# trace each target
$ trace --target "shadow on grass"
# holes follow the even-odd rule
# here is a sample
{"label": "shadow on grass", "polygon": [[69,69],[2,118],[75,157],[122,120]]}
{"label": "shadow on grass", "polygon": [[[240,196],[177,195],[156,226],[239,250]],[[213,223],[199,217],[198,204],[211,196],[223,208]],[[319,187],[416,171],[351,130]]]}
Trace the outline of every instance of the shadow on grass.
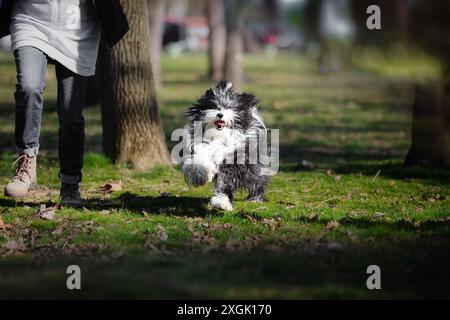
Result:
{"label": "shadow on grass", "polygon": [[123,209],[142,215],[143,211],[153,214],[169,215],[195,217],[200,217],[212,212],[207,207],[209,199],[192,197],[176,196],[169,195],[156,197],[150,196],[142,196],[127,192],[114,199],[110,200],[92,199],[87,200],[84,206],[89,209],[97,210],[101,210],[109,206],[110,208]]}
{"label": "shadow on grass", "polygon": [[[93,259],[70,258],[41,263],[35,268],[28,262],[0,261],[3,276],[0,280],[0,298],[81,298],[248,298],[286,298],[290,299],[303,298],[449,298],[450,279],[448,271],[450,266],[449,249],[441,244],[440,238],[424,237],[408,242],[387,243],[382,242],[369,246],[362,244],[351,244],[343,248],[330,246],[327,242],[316,244],[306,244],[288,253],[275,253],[265,250],[255,250],[242,252],[175,255],[144,255],[105,261]],[[74,293],[64,287],[67,277],[65,270],[69,264],[79,265],[83,271],[83,290]],[[367,267],[374,264],[381,268],[383,290],[367,290],[366,281],[369,276],[366,272]]]}
{"label": "shadow on grass", "polygon": [[[151,196],[141,196],[126,192],[117,198],[109,199],[91,198],[85,200],[79,210],[87,209],[100,211],[107,209],[127,210],[138,215],[142,216],[143,212],[148,212],[149,214],[190,217],[203,217],[208,214],[214,213],[216,210],[210,210],[207,206],[209,199],[205,198],[188,197],[164,196],[155,197]],[[22,200],[17,200],[5,198],[0,198],[0,207],[5,207],[28,206],[37,208],[44,203],[48,208],[56,204],[48,200],[41,202],[38,201],[34,202],[26,199]]]}
{"label": "shadow on grass", "polygon": [[370,176],[375,176],[379,170],[380,176],[398,180],[416,179],[437,181],[442,184],[450,184],[450,170],[421,167],[409,167],[404,165],[400,159],[391,155],[376,151],[372,152],[352,150],[334,150],[322,148],[308,147],[300,147],[296,144],[280,145],[280,156],[283,160],[280,166],[280,171],[285,172],[291,172],[310,171],[331,169],[339,174],[359,174]]}
{"label": "shadow on grass", "polygon": [[430,168],[412,167],[405,166],[401,163],[391,163],[382,165],[370,164],[352,164],[352,167],[339,165],[335,167],[335,171],[339,173],[351,173],[360,172],[363,174],[372,175],[379,170],[381,175],[400,180],[414,179],[429,180],[434,180],[438,181],[442,184],[450,184],[450,170],[442,170]]}

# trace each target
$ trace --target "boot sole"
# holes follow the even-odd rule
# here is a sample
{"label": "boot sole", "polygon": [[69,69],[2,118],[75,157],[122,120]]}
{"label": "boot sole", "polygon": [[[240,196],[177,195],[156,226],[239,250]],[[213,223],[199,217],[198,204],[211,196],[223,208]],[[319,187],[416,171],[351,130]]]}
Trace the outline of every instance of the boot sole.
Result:
{"label": "boot sole", "polygon": [[31,184],[27,191],[28,192],[22,193],[14,193],[8,192],[6,188],[4,190],[4,194],[6,197],[18,199],[26,198],[28,194],[29,191],[32,191],[37,189],[37,183],[32,183],[34,184]]}
{"label": "boot sole", "polygon": [[75,208],[79,208],[83,206],[83,202],[65,202],[61,201],[60,204],[64,207]]}

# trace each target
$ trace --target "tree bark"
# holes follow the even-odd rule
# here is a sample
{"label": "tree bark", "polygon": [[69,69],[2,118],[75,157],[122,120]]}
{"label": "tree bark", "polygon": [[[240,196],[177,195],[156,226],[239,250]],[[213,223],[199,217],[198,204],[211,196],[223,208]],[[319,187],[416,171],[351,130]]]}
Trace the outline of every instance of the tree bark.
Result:
{"label": "tree bark", "polygon": [[243,90],[244,82],[243,61],[244,57],[243,50],[243,26],[242,15],[243,3],[237,0],[228,0],[226,10],[227,14],[226,24],[227,22],[227,37],[226,54],[224,72],[225,79],[232,82],[235,89],[239,91]]}
{"label": "tree bark", "polygon": [[224,76],[224,70],[226,46],[226,33],[225,12],[225,8],[223,0],[209,0],[207,6],[207,11],[209,27],[209,76],[211,80],[216,81],[223,80]]}
{"label": "tree bark", "polygon": [[155,87],[160,88],[162,84],[161,77],[161,73],[160,58],[162,47],[164,28],[164,21],[166,9],[166,0],[147,0],[148,6],[148,10],[150,33],[150,46]]}
{"label": "tree bark", "polygon": [[410,149],[405,160],[405,164],[411,166],[423,166],[441,168],[445,168],[450,167],[450,82],[448,79],[444,81],[426,85],[416,85],[415,94],[416,95],[413,113],[412,134],[412,141]]}
{"label": "tree bark", "polygon": [[163,132],[156,97],[153,80],[149,42],[149,28],[147,6],[146,0],[122,0],[121,4],[129,20],[130,30],[123,40],[110,50],[103,43],[100,50],[101,58],[99,62],[101,79],[101,96],[103,131],[103,151],[117,163],[129,163],[137,170],[145,170],[156,165],[165,165],[171,163]]}

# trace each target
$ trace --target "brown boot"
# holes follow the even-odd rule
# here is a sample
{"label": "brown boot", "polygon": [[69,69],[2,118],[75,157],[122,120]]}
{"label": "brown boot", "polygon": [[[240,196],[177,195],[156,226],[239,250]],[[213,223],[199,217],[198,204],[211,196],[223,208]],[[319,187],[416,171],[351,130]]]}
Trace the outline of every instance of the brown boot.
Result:
{"label": "brown boot", "polygon": [[79,189],[79,184],[67,184],[63,183],[62,182],[60,191],[61,203],[63,206],[74,207],[79,207],[82,205],[82,201],[81,196]]}
{"label": "brown boot", "polygon": [[26,154],[22,154],[15,162],[17,166],[15,173],[11,180],[6,186],[4,192],[5,196],[14,198],[18,198],[25,197],[29,191],[35,188],[37,184],[36,165],[36,156],[31,157]]}

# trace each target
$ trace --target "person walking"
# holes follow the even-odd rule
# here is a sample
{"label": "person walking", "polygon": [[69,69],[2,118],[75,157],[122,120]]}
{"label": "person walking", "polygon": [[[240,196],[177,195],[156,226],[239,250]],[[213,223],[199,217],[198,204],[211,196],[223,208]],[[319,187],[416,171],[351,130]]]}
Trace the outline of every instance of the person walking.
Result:
{"label": "person walking", "polygon": [[2,0],[0,4],[0,38],[10,33],[17,71],[17,81],[15,93],[15,142],[19,155],[15,172],[11,180],[6,186],[4,192],[6,196],[16,198],[25,197],[37,184],[36,166],[38,153],[46,69],[49,63],[54,64],[57,78],[57,111],[59,119],[58,150],[60,168],[59,177],[61,182],[60,195],[62,205],[79,206],[82,202],[79,190],[79,184],[82,178],[85,139],[83,109],[85,94],[89,77],[94,76],[99,44],[102,32],[109,47],[114,46],[129,30],[128,22],[118,0]]}

